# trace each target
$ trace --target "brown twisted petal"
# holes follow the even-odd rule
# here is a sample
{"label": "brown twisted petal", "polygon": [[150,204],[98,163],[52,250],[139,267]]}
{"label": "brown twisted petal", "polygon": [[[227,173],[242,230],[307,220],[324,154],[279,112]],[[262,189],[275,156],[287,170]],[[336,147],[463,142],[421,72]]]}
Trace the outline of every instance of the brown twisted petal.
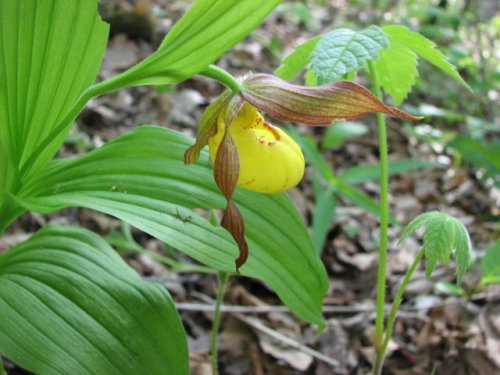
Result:
{"label": "brown twisted petal", "polygon": [[347,81],[341,81],[321,86],[312,87],[296,85],[269,74],[255,74],[250,76],[243,81],[243,89],[240,94],[244,99],[256,107],[277,119],[311,125],[329,125],[336,120],[352,120],[370,113],[381,112],[397,118],[409,120],[417,120],[418,118],[399,109],[385,105],[366,88],[353,82]]}
{"label": "brown twisted petal", "polygon": [[[249,250],[247,243],[244,237],[244,223],[243,218],[237,207],[231,200],[239,175],[239,158],[238,151],[228,131],[229,126],[227,126],[220,146],[217,152],[214,164],[214,178],[217,185],[224,195],[227,201],[227,205],[222,219],[221,224],[232,236],[236,242],[240,252],[239,256],[235,261],[237,273],[247,259]],[[189,164],[193,163],[198,159],[201,149],[208,144],[208,139],[217,133],[217,121],[220,115],[223,113],[228,124],[231,124],[241,108],[244,102],[240,97],[233,94],[228,89],[210,105],[207,108],[203,114],[199,125],[195,144],[188,148],[184,155],[184,163]]]}
{"label": "brown twisted petal", "polygon": [[[221,223],[222,226],[230,233],[237,244],[240,252],[239,257],[235,260],[236,270],[239,274],[239,269],[247,260],[249,251],[247,243],[245,239],[244,232],[245,231],[243,218],[238,208],[231,199],[238,180],[240,169],[239,154],[236,146],[229,132],[230,123],[225,128],[224,135],[216,155],[214,165],[214,174],[215,182],[226,198],[227,204]],[[231,113],[227,116],[231,119],[236,116],[239,108],[242,108],[239,99],[230,104],[228,109]]]}

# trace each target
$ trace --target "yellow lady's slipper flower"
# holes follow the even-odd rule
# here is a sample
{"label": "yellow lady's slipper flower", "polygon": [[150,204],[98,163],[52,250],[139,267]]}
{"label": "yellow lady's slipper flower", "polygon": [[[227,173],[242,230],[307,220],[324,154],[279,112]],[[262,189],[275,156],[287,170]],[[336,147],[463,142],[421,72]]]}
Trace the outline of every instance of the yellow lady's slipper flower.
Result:
{"label": "yellow lady's slipper flower", "polygon": [[[298,144],[282,130],[266,122],[254,106],[246,102],[230,126],[229,131],[238,151],[240,167],[237,185],[248,189],[263,193],[277,193],[297,185],[303,177],[305,165],[304,157]],[[226,127],[224,114],[222,111],[217,120],[217,133],[208,140],[211,159],[214,161]]]}
{"label": "yellow lady's slipper flower", "polygon": [[277,119],[306,124],[313,126],[328,125],[339,120],[352,120],[369,113],[382,112],[394,117],[409,120],[416,120],[417,118],[401,110],[386,105],[365,88],[353,82],[343,81],[315,87],[307,87],[293,84],[268,74],[253,74],[245,77],[235,91],[226,90],[218,99],[208,106],[200,121],[196,142],[185,151],[184,160],[186,164],[195,163],[203,147],[208,144],[211,158],[214,163],[214,180],[228,202],[220,223],[233,237],[239,248],[239,256],[235,261],[237,271],[246,262],[249,252],[246,240],[243,216],[231,198],[236,185],[262,193],[278,193],[296,185],[304,175],[304,157],[298,145],[284,132],[266,122],[257,110],[258,109]]}

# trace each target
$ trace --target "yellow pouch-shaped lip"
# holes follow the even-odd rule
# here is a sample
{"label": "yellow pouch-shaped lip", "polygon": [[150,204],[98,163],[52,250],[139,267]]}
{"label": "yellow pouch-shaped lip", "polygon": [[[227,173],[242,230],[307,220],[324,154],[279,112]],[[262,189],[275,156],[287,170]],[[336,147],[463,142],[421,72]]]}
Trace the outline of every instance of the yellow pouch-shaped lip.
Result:
{"label": "yellow pouch-shaped lip", "polygon": [[[300,148],[295,141],[280,129],[267,123],[254,106],[246,103],[242,108],[228,130],[238,150],[240,165],[240,170],[237,184],[247,189],[263,193],[277,193],[297,185],[303,177],[305,164],[304,157]],[[222,111],[217,122],[217,133],[209,139],[210,158],[214,160],[225,130],[224,111]]]}

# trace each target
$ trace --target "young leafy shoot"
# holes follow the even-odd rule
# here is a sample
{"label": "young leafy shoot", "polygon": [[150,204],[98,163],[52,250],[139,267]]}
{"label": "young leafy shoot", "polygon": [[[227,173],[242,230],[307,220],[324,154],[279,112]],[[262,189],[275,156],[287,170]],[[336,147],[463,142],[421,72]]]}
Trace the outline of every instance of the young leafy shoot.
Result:
{"label": "young leafy shoot", "polygon": [[389,42],[385,33],[378,26],[371,26],[359,31],[355,31],[343,28],[335,30],[324,35],[316,45],[315,49],[311,55],[311,67],[318,79],[318,83],[322,84],[336,81],[344,75],[363,67],[367,60],[373,60],[378,58],[380,49],[389,48]]}
{"label": "young leafy shoot", "polygon": [[423,235],[423,245],[427,262],[426,267],[426,276],[430,277],[438,262],[441,261],[446,265],[453,252],[456,260],[457,274],[457,283],[460,283],[464,273],[469,268],[473,261],[474,257],[469,235],[464,225],[457,219],[445,213],[433,211],[420,215],[410,222],[404,230],[399,241],[400,244],[411,234],[421,227],[425,227],[425,231]]}
{"label": "young leafy shoot", "polygon": [[449,62],[447,57],[442,52],[438,50],[435,43],[416,32],[411,31],[407,27],[399,25],[390,25],[383,28],[383,32],[389,37],[390,48],[381,51],[379,59],[375,63],[375,67],[380,78],[382,86],[385,92],[393,97],[397,106],[403,101],[411,90],[412,87],[418,74],[417,68],[418,62],[418,57],[423,58],[446,74],[465,86],[470,90],[466,82],[462,79],[454,65]]}

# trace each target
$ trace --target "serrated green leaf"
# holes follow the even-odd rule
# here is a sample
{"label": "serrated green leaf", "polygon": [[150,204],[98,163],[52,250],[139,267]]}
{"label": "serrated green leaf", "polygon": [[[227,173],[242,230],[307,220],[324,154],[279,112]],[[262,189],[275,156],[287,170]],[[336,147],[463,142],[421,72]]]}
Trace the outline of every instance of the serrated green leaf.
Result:
{"label": "serrated green leaf", "polygon": [[376,59],[379,55],[379,50],[389,47],[389,43],[386,35],[378,26],[371,26],[367,28],[359,31],[355,31],[348,29],[338,29],[324,35],[316,45],[315,49],[311,55],[311,68],[318,78],[320,84],[322,84],[336,81],[345,74],[363,67],[366,61]]}
{"label": "serrated green leaf", "polygon": [[438,261],[442,260],[445,263],[447,263],[452,252],[455,241],[456,227],[452,218],[444,214],[437,220],[428,222],[423,237],[424,246],[426,250],[425,252],[425,256],[427,260],[426,269],[426,276],[430,277]]}
{"label": "serrated green leaf", "polygon": [[500,283],[500,241],[498,241],[490,247],[482,259],[480,264],[481,268],[481,284],[485,285],[492,283]]}
{"label": "serrated green leaf", "polygon": [[390,25],[384,27],[383,30],[389,37],[391,44],[396,42],[406,47],[424,59],[458,82],[462,84],[470,90],[469,86],[462,78],[457,71],[456,67],[448,61],[448,59],[442,52],[438,50],[436,44],[432,41],[419,34],[408,29],[407,27],[399,25]]}
{"label": "serrated green leaf", "polygon": [[29,370],[41,374],[155,374],[162,373],[189,374],[187,344],[183,327],[170,296],[161,285],[144,282],[99,236],[81,228],[46,226],[31,238],[0,256],[0,353]]}
{"label": "serrated green leaf", "polygon": [[[187,208],[223,208],[226,202],[213,181],[213,170],[208,160],[208,153],[204,150],[199,161],[189,167],[183,164],[184,150],[193,143],[192,139],[175,131],[147,125],[137,129],[78,159],[53,162],[44,173],[26,185],[18,199],[29,209],[44,212],[51,211],[67,206],[81,206],[101,211],[117,217],[175,247],[212,268],[234,273],[234,260],[237,256],[238,250],[232,238],[223,228],[213,226],[209,221]],[[259,278],[270,284],[285,304],[300,317],[317,324],[322,324],[323,320],[321,312],[322,300],[328,286],[325,270],[317,256],[306,228],[295,207],[286,194],[264,195],[238,188],[233,197],[246,221],[246,238],[250,247],[249,261],[240,269],[243,275]]]}
{"label": "serrated green leaf", "polygon": [[315,199],[315,207],[312,219],[312,233],[311,235],[314,247],[319,255],[322,254],[327,235],[330,229],[335,214],[336,200],[334,189],[330,188],[322,191]]}
{"label": "serrated green leaf", "polygon": [[380,51],[380,57],[374,63],[381,85],[386,93],[390,95],[394,98],[396,106],[400,105],[406,97],[415,83],[415,79],[418,77],[417,64],[417,55],[406,46],[397,41],[392,39],[389,35],[390,43],[390,48],[386,49]]}
{"label": "serrated green leaf", "polygon": [[291,80],[301,72],[308,64],[310,56],[316,45],[320,39],[320,35],[310,39],[295,48],[282,62],[279,68],[274,71],[274,75],[275,75],[285,80]]}
{"label": "serrated green leaf", "polygon": [[432,212],[427,212],[420,215],[413,219],[404,229],[397,244],[401,244],[404,241],[413,233],[420,227],[437,220],[441,217],[442,213],[437,211],[430,211]]}
{"label": "serrated green leaf", "polygon": [[[64,1],[50,0],[40,1],[18,0],[0,2],[0,81],[0,139],[5,153],[16,170],[20,170],[32,156],[36,157],[37,166],[43,165],[53,156],[65,137],[65,133],[57,133],[53,138],[50,146],[37,151],[39,144],[63,119],[71,107],[86,88],[95,80],[103,55],[108,35],[109,26],[102,22],[97,12],[97,1]],[[12,180],[8,178],[7,185],[13,188]]]}
{"label": "serrated green leaf", "polygon": [[[338,178],[347,183],[352,184],[357,184],[369,181],[377,181],[380,177],[380,163],[375,163],[365,164],[348,168],[338,175]],[[438,168],[443,166],[435,162],[411,159],[404,160],[389,161],[389,176],[395,175],[401,173],[428,167]]]}
{"label": "serrated green leaf", "polygon": [[471,265],[474,258],[470,238],[466,228],[459,220],[453,218],[455,227],[455,238],[454,247],[456,263],[457,275],[457,284],[461,284],[460,283],[465,272]]}

